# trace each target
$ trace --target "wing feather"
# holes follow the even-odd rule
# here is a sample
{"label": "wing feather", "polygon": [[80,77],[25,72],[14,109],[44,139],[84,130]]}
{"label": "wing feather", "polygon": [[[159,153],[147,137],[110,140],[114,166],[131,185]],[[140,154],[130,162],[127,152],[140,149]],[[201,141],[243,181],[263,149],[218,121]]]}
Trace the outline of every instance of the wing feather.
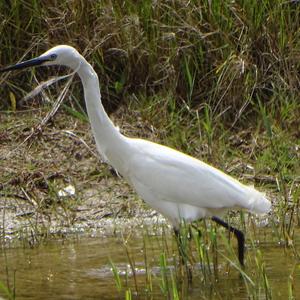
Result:
{"label": "wing feather", "polygon": [[[134,154],[129,162],[129,178],[134,187],[141,186],[146,186],[148,191],[161,198],[156,200],[182,203],[204,208],[212,208],[216,209],[230,207],[243,207],[248,208],[249,204],[249,188],[228,175],[201,161],[170,148],[143,140],[135,139],[135,146],[137,151],[133,151]],[[141,193],[146,198],[144,191],[136,191]],[[149,198],[154,197],[149,194]]]}

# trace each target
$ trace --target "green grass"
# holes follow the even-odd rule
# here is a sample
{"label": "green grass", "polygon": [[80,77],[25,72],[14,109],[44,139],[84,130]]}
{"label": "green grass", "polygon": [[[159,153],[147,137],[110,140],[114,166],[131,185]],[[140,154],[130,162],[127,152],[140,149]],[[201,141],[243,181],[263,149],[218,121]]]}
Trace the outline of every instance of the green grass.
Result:
{"label": "green grass", "polygon": [[[230,122],[242,111],[247,112],[253,110],[253,105],[244,105],[249,101],[257,105],[260,98],[266,103],[275,102],[273,88],[280,89],[280,93],[294,93],[297,86],[298,76],[296,71],[298,64],[297,54],[299,35],[297,26],[299,17],[299,7],[295,4],[279,1],[272,2],[240,1],[214,1],[213,5],[210,1],[190,1],[188,5],[178,2],[173,3],[144,1],[138,4],[133,1],[118,2],[104,1],[86,4],[75,0],[71,2],[56,4],[55,8],[35,1],[19,1],[1,4],[0,11],[3,21],[0,28],[1,38],[0,58],[3,65],[19,60],[26,52],[35,55],[55,44],[68,43],[79,48],[94,65],[100,76],[105,103],[112,109],[122,102],[127,102],[128,94],[143,92],[151,96],[160,93],[171,92],[179,109],[185,103],[194,109],[208,102],[215,116],[228,109],[227,113],[222,115],[223,120]],[[18,80],[10,80],[8,85],[15,93],[19,93],[17,85],[25,89],[30,81],[22,79],[24,75]],[[248,122],[243,113],[240,121]],[[1,102],[2,107],[10,104]]]}
{"label": "green grass", "polygon": [[[245,269],[240,267],[236,255],[236,242],[234,237],[228,240],[228,232],[209,222],[197,224],[201,232],[201,236],[193,227],[192,234],[188,242],[189,254],[188,266],[192,270],[193,278],[192,283],[187,280],[187,274],[178,256],[177,244],[174,237],[168,232],[159,233],[154,242],[153,237],[148,232],[144,232],[143,239],[148,241],[143,248],[145,256],[145,266],[139,262],[140,254],[134,252],[133,248],[137,248],[135,236],[131,239],[129,234],[125,245],[131,256],[134,255],[139,269],[147,272],[137,275],[136,279],[122,275],[118,278],[124,284],[120,294],[126,295],[128,290],[134,291],[135,280],[139,281],[137,296],[146,299],[153,299],[157,297],[172,299],[193,299],[214,297],[218,299],[230,297],[242,298],[246,295],[251,299],[275,299],[280,296],[286,295],[293,299],[297,294],[295,290],[295,281],[299,276],[297,259],[290,256],[291,252],[284,247],[278,247],[278,240],[271,238],[264,238],[265,229],[261,228],[259,232],[249,231],[250,224],[246,224],[248,229],[246,237],[247,238],[246,265]],[[274,261],[281,265],[287,258],[292,262],[277,273],[274,269]],[[275,248],[278,256],[270,260],[269,250],[274,251]],[[277,286],[278,275],[281,279],[281,287]],[[149,278],[151,282],[151,293],[149,293]],[[118,288],[120,284],[116,281],[116,288],[120,292]],[[246,223],[254,222],[250,218]],[[232,218],[234,223],[239,221]],[[190,229],[187,227],[182,231]],[[218,245],[214,245],[217,241]]]}
{"label": "green grass", "polygon": [[15,299],[15,295],[14,292],[16,291],[11,291],[9,287],[5,284],[0,281],[0,290],[7,298],[8,299],[12,300]]}

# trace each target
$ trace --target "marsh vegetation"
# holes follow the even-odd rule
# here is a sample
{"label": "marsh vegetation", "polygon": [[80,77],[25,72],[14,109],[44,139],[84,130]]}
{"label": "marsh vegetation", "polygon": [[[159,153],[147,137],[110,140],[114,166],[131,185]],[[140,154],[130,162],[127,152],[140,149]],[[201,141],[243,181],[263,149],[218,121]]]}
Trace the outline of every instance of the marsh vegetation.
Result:
{"label": "marsh vegetation", "polygon": [[[2,1],[0,5],[0,58],[1,66],[38,55],[55,44],[69,44],[80,50],[99,74],[104,105],[114,121],[126,135],[146,138],[175,148],[210,163],[242,181],[265,192],[272,202],[272,212],[263,218],[257,218],[246,213],[230,212],[226,218],[247,234],[246,269],[238,267],[235,241],[208,220],[197,224],[202,233],[183,227],[188,261],[194,278],[192,287],[188,284],[186,270],[180,266],[174,238],[167,223],[137,197],[121,178],[117,178],[97,156],[84,107],[81,87],[76,77],[57,112],[50,114],[65,83],[56,84],[43,93],[27,101],[21,100],[39,82],[69,71],[54,69],[36,69],[0,76],[0,254],[0,295],[9,299],[20,299],[28,295],[23,282],[37,270],[30,263],[40,267],[43,285],[35,285],[36,291],[42,290],[49,295],[58,284],[58,278],[72,286],[73,300],[88,294],[86,287],[93,283],[94,298],[139,299],[218,299],[223,298],[246,299],[296,299],[300,294],[297,284],[300,278],[299,258],[300,138],[299,60],[300,50],[300,6],[297,1],[131,1]],[[84,274],[82,293],[74,287],[81,284],[74,279],[83,268]],[[69,264],[57,269],[52,266],[63,256]],[[53,265],[49,268],[44,257],[48,252],[53,254]],[[74,187],[75,192],[65,196],[61,193],[68,186]],[[113,279],[108,294],[100,287]],[[69,292],[56,289],[57,296]],[[37,279],[30,277],[30,285]],[[36,300],[42,296],[36,292]]]}

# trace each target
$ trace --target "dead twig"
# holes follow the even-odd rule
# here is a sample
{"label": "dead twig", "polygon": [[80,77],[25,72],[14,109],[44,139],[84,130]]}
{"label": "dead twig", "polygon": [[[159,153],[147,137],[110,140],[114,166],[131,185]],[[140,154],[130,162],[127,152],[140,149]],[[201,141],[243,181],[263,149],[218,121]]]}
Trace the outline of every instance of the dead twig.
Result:
{"label": "dead twig", "polygon": [[[47,124],[49,120],[53,118],[57,112],[59,108],[66,96],[72,81],[73,77],[77,70],[67,76],[71,76],[67,82],[59,96],[54,104],[52,109],[42,120],[39,124],[31,129],[31,133],[19,144],[12,150],[8,152],[4,159],[6,159],[34,136],[35,136],[42,132],[43,127]],[[64,76],[60,77],[63,78],[67,78]]]}

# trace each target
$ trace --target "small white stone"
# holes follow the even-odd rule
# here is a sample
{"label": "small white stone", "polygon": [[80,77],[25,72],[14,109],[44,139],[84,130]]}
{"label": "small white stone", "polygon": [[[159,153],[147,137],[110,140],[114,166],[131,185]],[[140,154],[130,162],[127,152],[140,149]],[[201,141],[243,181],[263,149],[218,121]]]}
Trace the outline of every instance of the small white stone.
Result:
{"label": "small white stone", "polygon": [[69,185],[67,186],[61,190],[58,191],[58,195],[59,197],[74,196],[75,194],[75,187],[71,185]]}

